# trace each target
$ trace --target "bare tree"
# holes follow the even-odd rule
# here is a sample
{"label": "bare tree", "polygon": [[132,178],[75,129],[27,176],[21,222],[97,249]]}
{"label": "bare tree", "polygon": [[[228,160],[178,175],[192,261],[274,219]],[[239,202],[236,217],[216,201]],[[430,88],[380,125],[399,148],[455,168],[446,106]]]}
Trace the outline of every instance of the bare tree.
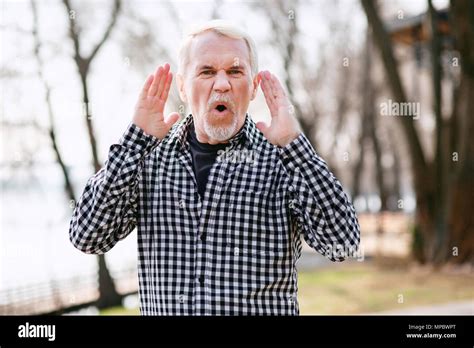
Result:
{"label": "bare tree", "polygon": [[[297,47],[295,43],[299,34],[298,30],[296,9],[298,5],[297,1],[291,1],[291,7],[282,0],[277,1],[258,4],[257,5],[265,14],[268,19],[269,19],[273,35],[270,39],[278,50],[281,57],[285,75],[283,81],[292,101],[295,113],[299,120],[302,127],[303,131],[314,146],[317,147],[314,131],[316,127],[317,111],[313,109],[313,114],[309,115],[304,111],[305,107],[295,98],[295,92],[298,87],[294,81],[292,71],[297,68],[298,56]],[[314,105],[310,103],[309,107],[312,108]],[[304,73],[300,75],[306,76]]]}
{"label": "bare tree", "polygon": [[364,166],[364,162],[366,158],[366,153],[365,146],[371,132],[371,122],[374,112],[375,93],[372,82],[371,69],[371,47],[369,39],[369,31],[367,31],[366,44],[364,56],[363,68],[361,71],[362,76],[360,80],[360,88],[362,92],[362,107],[361,114],[360,131],[358,143],[359,147],[359,157],[354,167],[354,179],[352,187],[352,196],[357,197],[361,192],[361,183]]}
{"label": "bare tree", "polygon": [[[474,111],[474,76],[472,68],[474,64],[474,27],[471,20],[474,15],[472,3],[466,0],[460,0],[451,2],[452,16],[454,20],[453,24],[457,46],[461,56],[462,65],[461,84],[458,97],[454,104],[457,111],[451,121],[450,131],[457,134],[458,141],[451,142],[454,146],[449,153],[446,149],[446,125],[441,116],[441,68],[439,61],[441,52],[437,22],[437,13],[429,2],[429,7],[432,26],[431,47],[433,78],[433,93],[435,101],[434,107],[436,124],[435,137],[435,154],[432,161],[428,162],[421,145],[420,139],[411,117],[403,117],[399,121],[408,146],[414,180],[414,185],[417,201],[415,229],[415,239],[420,247],[416,254],[420,262],[432,262],[439,264],[447,261],[462,262],[474,260],[473,221],[470,206],[474,191],[472,172],[474,165],[472,141],[468,141],[468,132],[473,126],[472,115]],[[409,101],[402,84],[392,46],[391,40],[381,20],[374,2],[367,0],[360,0],[374,34],[374,41],[381,54],[383,64],[391,91],[395,101],[400,103]],[[444,174],[449,161],[457,163],[452,163],[449,178]],[[459,164],[451,159],[456,154],[462,157]]]}
{"label": "bare tree", "polygon": [[[132,54],[131,60],[136,62],[133,66],[139,68],[141,73],[148,72],[150,68],[154,69],[160,59],[172,65],[177,66],[177,60],[171,52],[169,48],[164,46],[157,38],[157,30],[161,30],[158,23],[154,22],[138,13],[129,3],[125,3],[125,7],[123,11],[122,20],[124,24],[124,29],[121,36],[121,44],[122,50],[128,54]],[[184,117],[184,106],[180,100],[178,94],[173,88],[170,93],[167,105],[173,110],[179,110],[180,115]],[[162,15],[163,17],[178,18],[178,13],[175,7],[169,2],[165,2],[167,13]],[[179,22],[176,20],[170,21],[176,24],[176,29],[179,30]]]}
{"label": "bare tree", "polygon": [[[472,138],[474,131],[474,22],[474,2],[466,0],[451,0],[450,7],[450,16],[456,48],[460,55],[461,71],[459,85],[455,87],[455,97],[451,120],[448,128],[451,147],[448,154],[450,161],[449,176],[446,180],[449,191],[446,195],[448,199],[449,214],[448,221],[449,231],[448,242],[449,246],[457,247],[459,252],[458,261],[472,261],[474,257],[474,214],[472,214],[472,198],[474,194],[474,145]],[[460,157],[462,161],[458,162],[453,160],[456,155]]]}
{"label": "bare tree", "polygon": [[38,32],[38,16],[36,4],[34,0],[30,0],[33,17],[33,27],[32,32],[34,40],[34,54],[38,67],[38,76],[40,81],[42,82],[45,93],[45,99],[47,107],[49,120],[49,126],[47,130],[56,159],[56,161],[60,167],[64,179],[65,189],[68,199],[75,202],[76,200],[73,186],[68,169],[61,154],[57,140],[56,133],[55,118],[52,105],[51,96],[51,88],[43,75],[44,63],[40,53],[41,43]]}
{"label": "bare tree", "polygon": [[[88,77],[91,65],[98,53],[109,38],[112,31],[116,25],[121,6],[121,0],[114,0],[112,13],[105,31],[99,41],[88,55],[84,55],[81,51],[81,43],[80,32],[77,27],[75,19],[75,11],[71,5],[70,0],[63,0],[69,24],[69,36],[72,41],[74,50],[74,59],[80,79],[82,87],[83,101],[85,122],[87,127],[93,162],[93,167],[95,172],[99,171],[102,165],[99,159],[97,148],[97,143],[93,126],[88,85]],[[99,290],[100,296],[96,306],[103,308],[121,304],[121,297],[117,292],[112,278],[106,264],[104,255],[98,255],[99,275]]]}
{"label": "bare tree", "polygon": [[390,209],[397,207],[398,209],[398,202],[402,195],[401,188],[401,181],[402,171],[400,154],[400,150],[396,145],[397,143],[395,139],[394,130],[390,128],[387,133],[388,135],[388,146],[392,149],[393,161],[393,165],[391,169],[392,184],[389,190],[391,198],[393,198],[393,203]]}
{"label": "bare tree", "polygon": [[[330,123],[334,124],[331,145],[326,146],[330,152],[325,154],[332,171],[339,177],[338,168],[334,159],[339,158],[337,145],[339,136],[347,131],[346,126],[351,121],[347,115],[358,114],[359,94],[353,93],[360,90],[358,84],[358,62],[359,58],[351,49],[349,44],[351,24],[336,16],[327,19],[331,40],[319,44],[319,64],[317,65],[307,59],[305,53],[298,44],[298,40],[301,33],[298,28],[298,1],[287,2],[281,1],[260,3],[259,7],[268,19],[270,23],[272,35],[269,40],[281,59],[284,72],[284,84],[292,100],[295,112],[302,126],[303,131],[315,148],[320,151],[321,147],[316,136],[316,131],[323,122],[324,104],[321,104],[322,93],[328,93],[335,98],[335,110],[331,118]],[[337,13],[339,3],[331,4]],[[334,57],[341,57],[336,64]],[[370,134],[363,134],[364,140]],[[360,153],[360,158],[364,158],[364,153]],[[350,58],[351,63],[345,62]],[[363,150],[355,148],[358,152]],[[356,174],[360,177],[362,173]],[[356,166],[351,169],[360,167]]]}

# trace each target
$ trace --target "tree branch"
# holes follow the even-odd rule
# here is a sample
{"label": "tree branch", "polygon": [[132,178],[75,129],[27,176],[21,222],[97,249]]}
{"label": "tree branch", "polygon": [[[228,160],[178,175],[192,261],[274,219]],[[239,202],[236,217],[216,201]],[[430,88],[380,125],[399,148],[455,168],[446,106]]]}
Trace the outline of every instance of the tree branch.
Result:
{"label": "tree branch", "polygon": [[89,57],[86,58],[89,62],[93,60],[97,53],[103,45],[110,35],[111,32],[117,21],[118,15],[120,11],[121,5],[121,1],[119,0],[115,0],[113,10],[109,24],[102,38],[93,50]]}
{"label": "tree branch", "polygon": [[74,59],[75,59],[78,66],[79,66],[82,59],[81,55],[80,54],[80,44],[75,23],[75,18],[71,15],[72,11],[73,11],[71,6],[69,0],[63,0],[63,2],[66,7],[68,13],[69,25],[69,34],[72,40],[73,40],[74,48]]}
{"label": "tree branch", "polygon": [[108,38],[117,21],[118,15],[120,11],[121,5],[121,0],[115,0],[113,10],[108,26],[101,39],[94,48],[88,57],[83,57],[80,52],[80,42],[74,17],[71,14],[73,10],[70,3],[70,0],[62,0],[66,8],[68,13],[69,23],[69,33],[72,40],[73,40],[75,53],[74,56],[76,63],[80,70],[81,75],[86,75],[85,72],[89,68],[90,64]]}

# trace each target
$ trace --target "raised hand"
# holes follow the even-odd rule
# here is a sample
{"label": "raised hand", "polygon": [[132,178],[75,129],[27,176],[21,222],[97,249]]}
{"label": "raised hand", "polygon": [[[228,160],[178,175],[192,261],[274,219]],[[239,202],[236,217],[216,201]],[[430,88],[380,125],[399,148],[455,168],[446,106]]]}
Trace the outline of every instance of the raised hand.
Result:
{"label": "raised hand", "polygon": [[270,143],[281,147],[285,146],[298,137],[301,132],[299,124],[294,115],[293,108],[288,99],[279,81],[274,75],[267,71],[259,72],[260,85],[265,97],[266,102],[271,114],[271,123],[269,127],[263,122],[258,122],[257,127],[263,134]]}
{"label": "raised hand", "polygon": [[172,78],[172,74],[170,71],[170,65],[166,63],[164,66],[159,66],[154,75],[150,75],[146,81],[140,94],[135,110],[132,122],[143,130],[147,134],[152,135],[159,139],[163,139],[173,125],[179,118],[179,114],[176,112],[171,113],[165,120],[163,113],[170,89]]}

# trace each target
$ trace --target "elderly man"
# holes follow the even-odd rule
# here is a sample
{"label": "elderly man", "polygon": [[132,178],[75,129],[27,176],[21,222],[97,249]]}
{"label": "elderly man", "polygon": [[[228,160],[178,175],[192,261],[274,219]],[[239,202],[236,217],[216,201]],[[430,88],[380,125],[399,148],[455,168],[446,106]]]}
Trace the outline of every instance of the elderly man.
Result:
{"label": "elderly man", "polygon": [[[359,227],[354,210],[338,182],[301,132],[288,99],[277,78],[267,71],[258,72],[255,46],[249,35],[230,25],[215,20],[190,34],[181,48],[177,81],[181,99],[189,105],[192,113],[179,122],[177,112],[165,117],[163,113],[172,80],[169,64],[160,67],[146,81],[139,97],[133,120],[118,144],[112,145],[104,168],[89,180],[82,196],[75,208],[70,226],[70,239],[74,246],[85,253],[103,254],[137,227],[140,307],[142,315],[298,315],[296,263],[301,254],[301,235],[312,248],[334,261],[342,261],[359,246]],[[247,113],[249,102],[255,98],[259,84],[263,92],[271,115],[271,124],[254,123]]]}

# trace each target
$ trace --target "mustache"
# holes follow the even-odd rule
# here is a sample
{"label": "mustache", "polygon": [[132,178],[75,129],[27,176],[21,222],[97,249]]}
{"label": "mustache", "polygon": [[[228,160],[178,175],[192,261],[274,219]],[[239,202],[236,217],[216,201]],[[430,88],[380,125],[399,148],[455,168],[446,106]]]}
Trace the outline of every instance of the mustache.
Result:
{"label": "mustache", "polygon": [[216,103],[221,102],[226,103],[226,104],[230,110],[230,111],[234,112],[235,108],[235,104],[233,100],[229,95],[225,94],[212,94],[208,102],[208,109],[211,110],[211,109]]}

